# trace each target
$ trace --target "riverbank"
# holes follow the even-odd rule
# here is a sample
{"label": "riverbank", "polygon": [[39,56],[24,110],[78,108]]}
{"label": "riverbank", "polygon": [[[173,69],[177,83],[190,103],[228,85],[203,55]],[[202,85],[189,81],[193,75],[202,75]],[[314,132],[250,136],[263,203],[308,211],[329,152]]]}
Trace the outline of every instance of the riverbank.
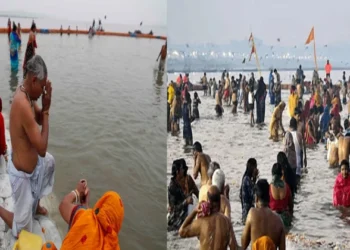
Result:
{"label": "riverbank", "polygon": [[[217,118],[214,109],[216,100],[211,97],[204,97],[202,92],[197,92],[202,102],[199,106],[200,119],[192,123],[193,142],[200,141],[203,147],[203,152],[209,154],[212,160],[218,162],[225,175],[225,182],[230,185],[230,199],[232,223],[239,245],[243,228],[241,221],[241,205],[239,197],[239,191],[247,160],[251,157],[256,158],[261,178],[265,178],[270,182],[272,165],[276,162],[277,153],[283,150],[282,142],[275,143],[269,140],[269,125],[274,107],[268,104],[268,96],[266,100],[266,107],[265,126],[261,128],[257,127],[251,128],[249,124],[249,115],[243,113],[242,109],[238,109],[238,115],[230,114],[231,107],[224,105],[224,113],[221,118]],[[350,249],[349,235],[350,231],[347,219],[342,219],[340,211],[332,207],[332,199],[333,187],[338,170],[328,168],[328,164],[325,159],[326,151],[323,144],[318,144],[316,148],[307,150],[308,164],[308,173],[302,176],[300,189],[295,200],[293,225],[287,238],[287,249],[305,250],[310,249],[320,249],[324,250],[333,249]],[[183,148],[184,143],[182,139],[182,124],[180,124],[180,134],[177,138],[168,134],[167,147],[167,180],[169,184],[172,161],[179,158],[185,158],[188,168],[188,174],[193,172],[193,157],[190,150]],[[167,233],[168,249],[198,249],[199,243],[197,238],[181,239],[176,232]],[[283,122],[284,128],[288,128],[290,119],[287,107],[283,114]],[[284,90],[282,94],[282,101],[288,101],[288,91]],[[347,116],[346,111],[342,111],[342,120]],[[170,76],[168,81],[175,80],[177,76]],[[195,181],[198,187],[200,182],[199,178]],[[305,99],[311,96],[306,94]]]}
{"label": "riverbank", "polygon": [[[59,250],[62,243],[62,239],[59,231],[55,223],[49,217],[43,216],[37,216],[34,221],[33,226],[33,232],[41,237],[44,243],[48,241],[52,241]],[[7,172],[6,163],[4,158],[0,156],[0,206],[2,206],[9,211],[14,212],[14,207],[13,200],[11,196],[12,192],[8,173]],[[2,219],[0,217],[0,250],[12,250],[14,244],[16,240],[12,235],[12,232]],[[49,195],[40,201],[41,205],[47,209],[49,213],[53,211],[58,209],[57,199],[55,199],[54,193]],[[9,130],[5,130],[6,142],[9,149],[11,148],[11,144]],[[5,117],[5,127],[8,127],[8,119]],[[2,115],[6,116],[6,114]]]}

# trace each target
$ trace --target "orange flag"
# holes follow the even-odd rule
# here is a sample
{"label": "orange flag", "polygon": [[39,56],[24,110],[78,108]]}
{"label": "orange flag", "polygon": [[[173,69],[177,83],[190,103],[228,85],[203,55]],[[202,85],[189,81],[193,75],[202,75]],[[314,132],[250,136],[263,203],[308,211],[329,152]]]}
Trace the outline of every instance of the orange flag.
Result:
{"label": "orange flag", "polygon": [[252,48],[249,59],[250,62],[251,60],[252,54],[255,53],[255,47],[253,44]]}
{"label": "orange flag", "polygon": [[314,40],[314,27],[312,27],[312,28],[306,42],[305,41],[305,45],[309,44],[310,42]]}

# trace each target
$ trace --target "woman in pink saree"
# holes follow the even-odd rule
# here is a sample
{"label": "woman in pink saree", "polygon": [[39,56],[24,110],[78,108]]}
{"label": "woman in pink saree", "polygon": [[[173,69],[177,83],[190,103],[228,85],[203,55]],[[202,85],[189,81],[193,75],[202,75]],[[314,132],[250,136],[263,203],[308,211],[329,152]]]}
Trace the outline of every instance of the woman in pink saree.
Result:
{"label": "woman in pink saree", "polygon": [[333,191],[333,205],[337,207],[339,206],[346,207],[350,207],[350,184],[349,167],[349,163],[346,159],[341,162],[341,171],[336,178],[336,179]]}

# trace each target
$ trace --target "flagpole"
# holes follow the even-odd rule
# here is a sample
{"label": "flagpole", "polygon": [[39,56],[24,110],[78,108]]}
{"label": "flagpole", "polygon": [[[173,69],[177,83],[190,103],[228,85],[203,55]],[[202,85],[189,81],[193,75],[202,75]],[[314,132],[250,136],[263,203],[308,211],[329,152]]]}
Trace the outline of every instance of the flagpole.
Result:
{"label": "flagpole", "polygon": [[256,48],[253,34],[251,32],[253,46],[256,59],[257,66],[258,68],[259,75],[261,78],[261,74],[260,65],[259,58],[257,53],[257,49]]}
{"label": "flagpole", "polygon": [[313,38],[314,44],[314,58],[316,70],[318,72],[317,58],[316,54],[316,50],[315,37],[315,29],[314,31],[314,40]]}

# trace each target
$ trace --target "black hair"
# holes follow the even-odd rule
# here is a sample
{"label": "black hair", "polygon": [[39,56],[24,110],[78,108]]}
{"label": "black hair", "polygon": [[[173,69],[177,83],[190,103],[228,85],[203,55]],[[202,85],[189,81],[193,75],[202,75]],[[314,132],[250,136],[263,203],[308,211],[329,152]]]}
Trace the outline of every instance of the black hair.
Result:
{"label": "black hair", "polygon": [[254,170],[255,170],[257,166],[257,162],[255,158],[249,158],[246,165],[246,169],[242,178],[242,183],[240,189],[240,198],[242,203],[242,195],[243,181],[244,177],[249,176],[247,177],[252,178],[253,176]]}
{"label": "black hair", "polygon": [[267,206],[268,206],[270,200],[269,189],[270,188],[269,185],[268,181],[265,179],[260,179],[255,185],[254,189],[256,196],[261,204]]}
{"label": "black hair", "polygon": [[294,85],[292,85],[291,88],[294,92],[296,90],[296,86]]}
{"label": "black hair", "polygon": [[187,173],[188,167],[184,158],[181,158],[173,161],[172,170],[172,176],[175,177],[176,177],[178,170],[179,172],[181,168],[182,169],[184,170],[184,174],[186,177]]}
{"label": "black hair", "polygon": [[291,190],[293,196],[293,198],[297,188],[296,183],[296,175],[289,163],[288,159],[286,155],[283,151],[280,151],[277,155],[277,161],[282,167],[284,174],[284,178],[286,182],[289,186]]}
{"label": "black hair", "polygon": [[282,165],[278,163],[275,163],[273,166],[271,171],[273,176],[282,177],[283,174],[282,169]]}
{"label": "black hair", "polygon": [[13,26],[12,31],[16,32],[15,31],[17,30],[17,26],[16,26],[15,22],[13,22]]}
{"label": "black hair", "polygon": [[289,127],[294,130],[297,130],[297,121],[293,116],[290,120],[290,123]]}
{"label": "black hair", "polygon": [[193,149],[198,152],[202,153],[202,146],[200,142],[196,141],[193,145]]}
{"label": "black hair", "polygon": [[194,98],[197,98],[198,96],[197,92],[194,92]]}
{"label": "black hair", "polygon": [[349,165],[349,161],[344,159],[344,160],[341,161],[340,167],[344,165],[346,166],[347,170],[349,170],[350,166]]}
{"label": "black hair", "polygon": [[33,33],[36,28],[36,24],[33,22],[31,26],[31,31],[33,31]]}

